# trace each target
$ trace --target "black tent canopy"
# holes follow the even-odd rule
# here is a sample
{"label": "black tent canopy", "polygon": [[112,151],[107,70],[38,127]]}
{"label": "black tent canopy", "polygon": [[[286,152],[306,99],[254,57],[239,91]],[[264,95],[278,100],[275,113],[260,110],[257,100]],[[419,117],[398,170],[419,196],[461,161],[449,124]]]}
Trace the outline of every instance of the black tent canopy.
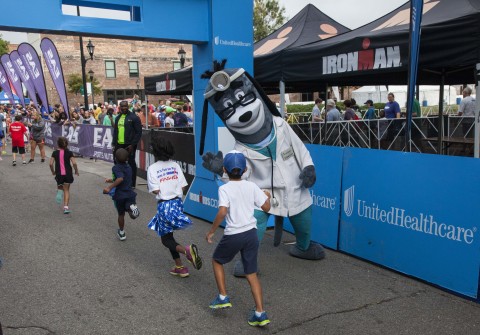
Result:
{"label": "black tent canopy", "polygon": [[[279,53],[280,51],[317,41],[327,39],[351,30],[337,22],[319,10],[313,5],[310,4],[305,7],[291,19],[281,27],[271,34],[254,44],[254,56],[267,54],[272,55]],[[151,95],[182,95],[191,94],[193,89],[192,85],[192,67],[185,67],[187,68],[158,75],[145,77],[145,93]]]}
{"label": "black tent canopy", "polygon": [[[309,91],[327,85],[358,85],[403,84],[407,83],[409,28],[409,2],[390,13],[364,26],[337,36],[305,45],[286,49],[274,54],[266,54],[255,57],[255,79],[269,92],[278,92],[278,81],[285,82],[287,92]],[[474,67],[480,60],[480,0],[425,0],[422,21],[418,80],[418,84],[440,84],[442,73],[446,84],[470,83],[474,81]]]}
{"label": "black tent canopy", "polygon": [[322,12],[312,4],[308,4],[290,20],[274,32],[263,39],[255,43],[254,48],[254,57],[267,54],[273,54],[284,50],[318,41],[327,39],[351,30],[337,22]]}
{"label": "black tent canopy", "polygon": [[193,87],[192,72],[192,68],[193,67],[189,66],[182,69],[177,70],[158,75],[152,76],[146,76],[144,79],[145,94],[150,95],[188,95],[192,93]]}

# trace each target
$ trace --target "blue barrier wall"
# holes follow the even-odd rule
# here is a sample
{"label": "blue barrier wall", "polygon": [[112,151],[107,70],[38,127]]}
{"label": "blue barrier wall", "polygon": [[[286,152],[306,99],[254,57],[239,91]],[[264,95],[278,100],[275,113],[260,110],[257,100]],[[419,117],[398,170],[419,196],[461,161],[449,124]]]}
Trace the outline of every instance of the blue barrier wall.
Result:
{"label": "blue barrier wall", "polygon": [[339,249],[349,253],[468,296],[477,298],[478,294],[480,259],[480,236],[478,230],[480,222],[480,214],[477,203],[480,195],[480,160],[468,158],[350,148],[345,148],[343,169],[342,192],[343,197],[341,215]]}
{"label": "blue barrier wall", "polygon": [[[339,216],[341,201],[340,192],[341,188],[343,156],[343,148],[330,146],[311,145],[307,144],[307,148],[311,155],[316,168],[317,180],[314,186],[310,190],[313,202],[312,221],[312,240],[333,249],[337,249],[339,224]],[[284,221],[284,229],[290,232],[294,231],[288,220]]]}

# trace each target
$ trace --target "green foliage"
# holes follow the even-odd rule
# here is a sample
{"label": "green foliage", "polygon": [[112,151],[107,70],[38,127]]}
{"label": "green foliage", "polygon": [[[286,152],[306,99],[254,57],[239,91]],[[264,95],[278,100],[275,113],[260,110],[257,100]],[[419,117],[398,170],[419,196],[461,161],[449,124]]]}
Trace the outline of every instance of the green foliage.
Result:
{"label": "green foliage", "polygon": [[286,19],[285,14],[285,8],[280,6],[277,0],[254,0],[254,15],[253,19],[254,29],[254,41],[256,42],[262,39],[270,34],[283,25]]}
{"label": "green foliage", "polygon": [[[69,93],[73,93],[78,94],[82,93],[83,87],[83,83],[81,75],[77,74],[72,74],[68,76],[67,81],[67,89]],[[93,86],[94,94],[96,95],[100,95],[102,94],[102,90],[100,85],[97,79],[94,76],[92,86]],[[87,78],[87,82],[90,82],[90,78]]]}
{"label": "green foliage", "polygon": [[9,42],[3,39],[1,33],[0,35],[0,56],[4,54],[10,53],[9,52]]}

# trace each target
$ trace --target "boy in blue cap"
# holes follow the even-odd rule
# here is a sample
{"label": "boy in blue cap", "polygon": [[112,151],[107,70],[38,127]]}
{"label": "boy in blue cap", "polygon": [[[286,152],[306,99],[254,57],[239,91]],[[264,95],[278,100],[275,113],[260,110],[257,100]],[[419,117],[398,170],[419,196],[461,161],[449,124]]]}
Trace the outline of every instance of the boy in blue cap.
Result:
{"label": "boy in blue cap", "polygon": [[250,286],[255,303],[255,312],[248,318],[248,323],[253,326],[264,326],[271,322],[263,308],[262,290],[257,275],[257,257],[259,244],[256,230],[257,224],[254,214],[254,208],[259,207],[267,213],[270,209],[270,194],[266,191],[262,192],[257,185],[241,178],[246,169],[246,159],[242,153],[234,150],[228,153],[224,158],[223,167],[229,178],[229,182],[219,188],[219,209],[211,228],[206,237],[208,243],[213,243],[212,238],[219,225],[226,219],[226,225],[224,231],[224,235],[214,251],[212,263],[219,293],[217,297],[211,302],[209,307],[213,309],[232,307],[230,299],[226,292],[225,277],[223,265],[231,261],[240,252],[246,276]]}

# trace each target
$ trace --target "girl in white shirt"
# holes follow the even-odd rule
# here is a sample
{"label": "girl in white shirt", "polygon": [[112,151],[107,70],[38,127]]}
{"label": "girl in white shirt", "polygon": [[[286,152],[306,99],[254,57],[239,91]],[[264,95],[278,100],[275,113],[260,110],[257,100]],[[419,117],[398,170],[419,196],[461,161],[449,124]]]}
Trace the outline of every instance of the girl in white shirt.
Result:
{"label": "girl in white shirt", "polygon": [[151,220],[148,225],[149,228],[156,231],[161,238],[163,245],[169,249],[176,265],[170,270],[170,274],[181,277],[185,277],[189,276],[188,268],[183,265],[179,254],[184,254],[188,261],[192,264],[195,269],[200,269],[202,265],[202,260],[198,254],[198,250],[195,244],[191,244],[187,246],[183,246],[177,243],[173,236],[173,231],[191,226],[192,222],[183,212],[183,204],[182,200],[183,192],[183,188],[188,185],[184,176],[182,170],[178,164],[170,159],[174,154],[174,148],[171,142],[161,137],[157,137],[152,143],[152,149],[156,162],[148,167],[147,174],[147,179],[149,192],[155,194],[157,201],[157,213]]}

